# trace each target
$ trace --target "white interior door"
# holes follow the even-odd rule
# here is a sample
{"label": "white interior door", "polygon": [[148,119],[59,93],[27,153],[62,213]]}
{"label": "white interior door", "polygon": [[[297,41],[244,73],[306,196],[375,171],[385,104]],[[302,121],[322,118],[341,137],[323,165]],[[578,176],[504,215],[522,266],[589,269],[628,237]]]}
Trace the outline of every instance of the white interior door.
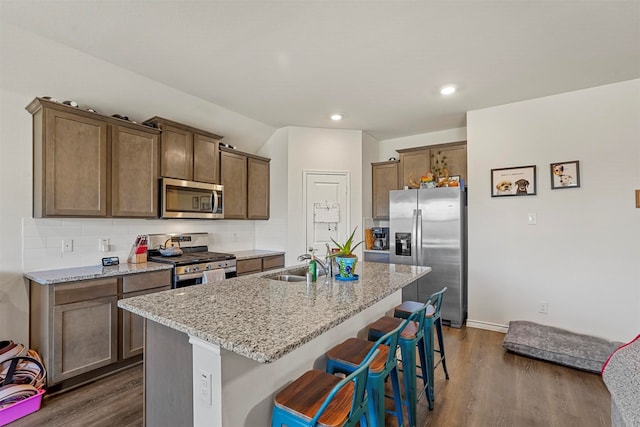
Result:
{"label": "white interior door", "polygon": [[350,212],[349,199],[349,172],[318,172],[304,171],[304,185],[306,244],[305,251],[312,247],[316,250],[316,254],[323,259],[326,252],[326,242],[332,247],[336,247],[331,240],[332,238],[339,242],[346,240],[348,236]]}

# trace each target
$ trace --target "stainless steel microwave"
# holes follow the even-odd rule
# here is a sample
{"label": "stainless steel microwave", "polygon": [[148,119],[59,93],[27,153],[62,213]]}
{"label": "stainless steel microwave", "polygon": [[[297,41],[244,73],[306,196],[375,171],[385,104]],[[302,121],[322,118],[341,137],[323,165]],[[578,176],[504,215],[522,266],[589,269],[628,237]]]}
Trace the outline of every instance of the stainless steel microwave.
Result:
{"label": "stainless steel microwave", "polygon": [[221,185],[168,178],[161,178],[161,218],[210,219],[219,219],[224,217],[223,200],[223,186]]}

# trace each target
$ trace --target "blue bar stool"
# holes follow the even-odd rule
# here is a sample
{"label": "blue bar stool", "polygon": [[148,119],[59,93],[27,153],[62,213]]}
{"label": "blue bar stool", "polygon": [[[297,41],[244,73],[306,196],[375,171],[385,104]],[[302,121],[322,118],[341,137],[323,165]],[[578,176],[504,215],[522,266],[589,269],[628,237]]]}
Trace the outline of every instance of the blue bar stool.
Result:
{"label": "blue bar stool", "polygon": [[285,425],[291,427],[310,427],[318,425],[327,426],[355,426],[359,421],[361,426],[369,426],[368,399],[366,391],[367,375],[369,367],[380,351],[376,348],[369,357],[363,361],[357,369],[346,377],[342,378],[319,370],[309,370],[275,395],[273,408],[271,426],[278,427]]}
{"label": "blue bar stool", "polygon": [[[409,323],[404,328],[401,333],[398,341],[401,351],[403,374],[403,381],[405,392],[405,396],[404,403],[407,407],[409,426],[416,426],[417,420],[417,393],[416,386],[417,378],[416,369],[417,365],[416,360],[416,346],[421,361],[420,365],[422,372],[422,378],[428,378],[426,354],[427,354],[426,343],[424,337],[424,333],[425,313],[430,301],[429,301],[411,314]],[[382,336],[395,329],[404,322],[403,319],[385,316],[381,318],[369,325],[368,336],[370,341],[378,340]]]}
{"label": "blue bar stool", "polygon": [[[337,372],[347,374],[353,372],[363,360],[366,360],[373,350],[377,348],[380,352],[369,368],[367,383],[367,392],[370,398],[369,402],[372,426],[385,427],[385,412],[388,412],[395,415],[398,421],[398,425],[402,427],[404,423],[402,409],[402,400],[400,392],[396,351],[401,331],[413,320],[411,316],[396,328],[378,339],[375,343],[366,340],[355,338],[350,338],[326,352],[327,360],[327,372],[332,374]],[[385,380],[391,378],[395,411],[385,411]]]}
{"label": "blue bar stool", "polygon": [[[424,333],[427,348],[431,348],[433,350],[427,353],[427,363],[429,372],[433,373],[435,369],[438,365],[442,364],[446,379],[449,380],[449,376],[446,364],[443,334],[442,330],[441,309],[444,292],[448,289],[445,287],[441,290],[432,294],[429,298],[433,307],[427,310],[427,318],[424,325]],[[403,318],[408,318],[412,312],[422,306],[422,303],[414,301],[405,301],[394,309],[394,317]],[[429,378],[428,390],[430,402],[430,409],[432,409],[432,403],[435,399],[434,392],[434,379],[432,374]],[[438,349],[435,349],[433,338],[433,327],[435,327],[438,339]],[[435,363],[434,353],[439,353],[439,361]]]}

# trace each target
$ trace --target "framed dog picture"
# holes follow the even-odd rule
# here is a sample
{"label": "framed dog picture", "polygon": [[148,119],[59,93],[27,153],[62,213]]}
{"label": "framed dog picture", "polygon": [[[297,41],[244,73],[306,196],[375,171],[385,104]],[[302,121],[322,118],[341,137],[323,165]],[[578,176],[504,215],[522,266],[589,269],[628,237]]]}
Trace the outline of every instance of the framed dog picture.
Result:
{"label": "framed dog picture", "polygon": [[550,165],[551,181],[551,189],[575,188],[580,187],[579,166],[579,161],[567,161],[569,162],[553,163]]}
{"label": "framed dog picture", "polygon": [[526,166],[506,168],[496,169],[491,169],[491,197],[516,196],[527,196],[536,195],[536,165]]}

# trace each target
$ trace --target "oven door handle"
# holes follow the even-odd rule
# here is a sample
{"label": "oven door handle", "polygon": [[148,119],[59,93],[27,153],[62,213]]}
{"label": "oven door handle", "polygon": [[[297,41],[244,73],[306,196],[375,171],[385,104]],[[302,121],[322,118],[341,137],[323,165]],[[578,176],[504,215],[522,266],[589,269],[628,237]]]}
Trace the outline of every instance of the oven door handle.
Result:
{"label": "oven door handle", "polygon": [[192,273],[177,275],[176,277],[176,281],[188,280],[202,278],[204,274],[203,272],[198,272],[196,273]]}

